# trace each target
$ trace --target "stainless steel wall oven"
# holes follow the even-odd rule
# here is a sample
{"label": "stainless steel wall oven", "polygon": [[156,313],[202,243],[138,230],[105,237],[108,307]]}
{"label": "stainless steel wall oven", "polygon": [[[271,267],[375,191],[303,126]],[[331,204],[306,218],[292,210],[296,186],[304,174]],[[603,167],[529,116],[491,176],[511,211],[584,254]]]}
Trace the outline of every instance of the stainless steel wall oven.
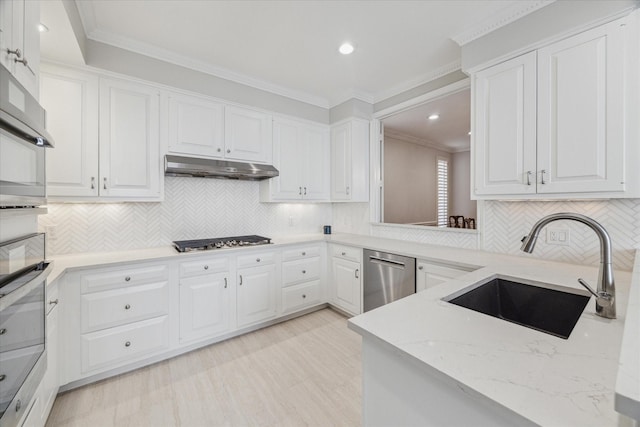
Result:
{"label": "stainless steel wall oven", "polygon": [[13,240],[0,244],[0,426],[15,427],[29,408],[34,394],[46,370],[45,323],[45,303],[46,279],[51,269],[49,264],[44,259],[44,234],[40,233]]}

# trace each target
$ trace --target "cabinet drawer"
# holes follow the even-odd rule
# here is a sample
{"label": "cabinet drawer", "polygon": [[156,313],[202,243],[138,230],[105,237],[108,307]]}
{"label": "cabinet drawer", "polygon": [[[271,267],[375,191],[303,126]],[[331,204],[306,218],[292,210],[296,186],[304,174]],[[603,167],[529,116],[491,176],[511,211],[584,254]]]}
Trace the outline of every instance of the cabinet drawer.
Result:
{"label": "cabinet drawer", "polygon": [[151,319],[101,331],[82,335],[82,372],[86,373],[96,369],[115,367],[118,363],[132,361],[136,358],[168,347],[168,316],[163,316]]}
{"label": "cabinet drawer", "polygon": [[283,286],[287,286],[298,282],[317,279],[320,279],[320,257],[315,257],[308,259],[299,259],[299,260],[283,262],[282,267],[282,276]]}
{"label": "cabinet drawer", "polygon": [[331,245],[331,256],[340,258],[357,262],[361,262],[362,256],[362,249],[354,247],[341,245]]}
{"label": "cabinet drawer", "polygon": [[282,289],[282,305],[283,313],[289,313],[320,302],[321,289],[319,280],[307,282],[298,285],[292,286]]}
{"label": "cabinet drawer", "polygon": [[81,328],[83,333],[94,331],[163,315],[168,313],[168,281],[155,283],[81,295]]}
{"label": "cabinet drawer", "polygon": [[237,268],[251,267],[263,265],[273,264],[275,261],[275,252],[263,252],[249,255],[238,256],[237,261]]}
{"label": "cabinet drawer", "polygon": [[180,263],[180,277],[182,278],[229,271],[229,259],[225,257],[223,258],[209,258],[187,262]]}
{"label": "cabinet drawer", "polygon": [[306,258],[316,257],[320,255],[320,250],[319,246],[310,246],[306,247],[302,247],[291,249],[285,250],[283,251],[282,260],[287,261]]}
{"label": "cabinet drawer", "polygon": [[130,286],[162,281],[168,280],[168,270],[166,265],[152,265],[154,266],[136,267],[124,267],[116,269],[112,269],[96,273],[81,275],[81,293],[86,293],[102,291]]}

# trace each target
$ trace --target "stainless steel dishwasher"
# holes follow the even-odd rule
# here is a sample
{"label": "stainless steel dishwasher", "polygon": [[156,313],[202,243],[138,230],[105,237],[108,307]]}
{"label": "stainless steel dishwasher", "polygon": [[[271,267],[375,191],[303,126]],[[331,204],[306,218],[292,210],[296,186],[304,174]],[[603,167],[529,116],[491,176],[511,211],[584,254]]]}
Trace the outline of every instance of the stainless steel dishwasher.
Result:
{"label": "stainless steel dishwasher", "polygon": [[415,258],[408,257],[382,252],[365,249],[363,251],[364,258],[363,281],[363,302],[364,312],[368,311],[399,299],[412,294],[416,293],[416,283]]}

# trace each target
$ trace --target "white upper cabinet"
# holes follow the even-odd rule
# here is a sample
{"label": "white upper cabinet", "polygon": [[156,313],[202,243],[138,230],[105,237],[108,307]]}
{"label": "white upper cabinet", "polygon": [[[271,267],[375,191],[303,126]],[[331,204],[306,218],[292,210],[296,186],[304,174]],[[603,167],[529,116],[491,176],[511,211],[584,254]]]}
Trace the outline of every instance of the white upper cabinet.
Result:
{"label": "white upper cabinet", "polygon": [[102,195],[120,197],[160,197],[160,176],[159,105],[160,91],[153,87],[121,80],[101,79],[100,86],[100,189]]}
{"label": "white upper cabinet", "polygon": [[260,163],[271,163],[272,159],[272,119],[271,115],[252,110],[237,107],[227,106],[225,109],[225,157],[231,160],[248,161],[252,161]]}
{"label": "white upper cabinet", "polygon": [[536,97],[536,53],[532,52],[476,73],[473,78],[475,125],[473,151],[475,162],[475,191],[476,195],[493,194],[535,194],[536,190],[536,113],[535,109]]}
{"label": "white upper cabinet", "polygon": [[98,160],[98,77],[88,74],[56,67],[44,66],[40,78],[40,102],[47,112],[47,129],[54,138],[56,146],[46,152],[47,172],[47,190],[49,196],[71,196],[75,197],[98,196],[99,192],[97,181],[99,177]]}
{"label": "white upper cabinet", "polygon": [[46,65],[41,78],[42,103],[47,112],[47,128],[53,137],[56,147],[47,151],[47,165],[48,197],[57,200],[88,200],[95,199],[133,201],[156,201],[162,199],[162,176],[160,152],[159,90],[151,86],[128,81],[104,78],[94,74],[54,66]]}
{"label": "white upper cabinet", "polygon": [[219,158],[224,157],[224,105],[204,98],[171,93],[168,97],[169,107],[169,151],[174,153]]}
{"label": "white upper cabinet", "polygon": [[630,16],[565,39],[473,74],[473,120],[474,198],[580,197],[637,197],[638,175],[632,159],[639,154],[633,136],[638,131],[630,127],[638,101],[637,86],[637,40],[635,23]]}
{"label": "white upper cabinet", "polygon": [[353,119],[333,126],[331,130],[331,201],[365,202],[369,200],[369,122],[361,119]]}
{"label": "white upper cabinet", "polygon": [[276,201],[308,200],[313,201],[329,201],[329,128],[317,125],[312,125],[296,121],[277,118],[273,122],[273,162],[279,173],[278,177],[267,180],[261,181],[261,201],[265,202]]}
{"label": "white upper cabinet", "polygon": [[38,25],[40,21],[40,2],[27,0],[0,0],[0,64],[5,66],[16,78],[34,97],[38,100],[38,81],[40,54],[40,34],[38,30]]}

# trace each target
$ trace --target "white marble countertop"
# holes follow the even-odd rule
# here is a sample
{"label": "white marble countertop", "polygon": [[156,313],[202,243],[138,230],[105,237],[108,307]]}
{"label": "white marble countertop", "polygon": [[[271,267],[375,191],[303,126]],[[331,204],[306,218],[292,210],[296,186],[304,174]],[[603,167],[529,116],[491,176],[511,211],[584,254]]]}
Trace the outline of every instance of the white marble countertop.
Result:
{"label": "white marble countertop", "polygon": [[[637,256],[634,273],[616,271],[618,320],[608,320],[595,316],[593,299],[589,303],[569,339],[565,340],[487,316],[444,302],[441,298],[494,274],[500,274],[548,284],[559,289],[569,288],[587,295],[575,278],[582,277],[592,284],[596,284],[597,268],[538,260],[531,256],[511,256],[481,251],[439,246],[366,236],[339,233],[327,236],[320,234],[277,237],[272,239],[273,245],[227,249],[222,251],[178,253],[172,246],[135,250],[64,255],[52,257],[55,266],[49,277],[50,284],[70,270],[202,255],[234,254],[240,251],[262,250],[290,245],[323,241],[381,250],[444,264],[477,270],[433,288],[351,319],[348,325],[359,333],[380,339],[459,385],[473,390],[539,424],[546,425],[617,425],[621,422],[614,408],[614,394],[617,410],[632,416],[640,411],[640,263]],[[633,276],[633,291],[629,299],[629,287]],[[627,318],[627,301],[632,309]]]}
{"label": "white marble countertop", "polygon": [[539,425],[586,426],[603,426],[624,425],[628,422],[615,411],[616,379],[626,316],[631,273],[616,271],[616,283],[618,320],[603,319],[595,315],[595,302],[591,299],[568,340],[517,325],[444,302],[442,298],[496,274],[530,281],[546,283],[553,288],[589,295],[576,281],[579,276],[591,283],[596,284],[597,269],[524,257],[491,254],[486,252],[437,247],[397,241],[389,242],[364,236],[337,236],[332,240],[366,247],[379,248],[427,259],[444,260],[456,265],[476,265],[482,268],[435,287],[350,319],[349,326],[364,336],[382,340],[408,358],[421,362],[428,371],[452,382],[470,392],[487,398],[494,404],[507,408]]}

